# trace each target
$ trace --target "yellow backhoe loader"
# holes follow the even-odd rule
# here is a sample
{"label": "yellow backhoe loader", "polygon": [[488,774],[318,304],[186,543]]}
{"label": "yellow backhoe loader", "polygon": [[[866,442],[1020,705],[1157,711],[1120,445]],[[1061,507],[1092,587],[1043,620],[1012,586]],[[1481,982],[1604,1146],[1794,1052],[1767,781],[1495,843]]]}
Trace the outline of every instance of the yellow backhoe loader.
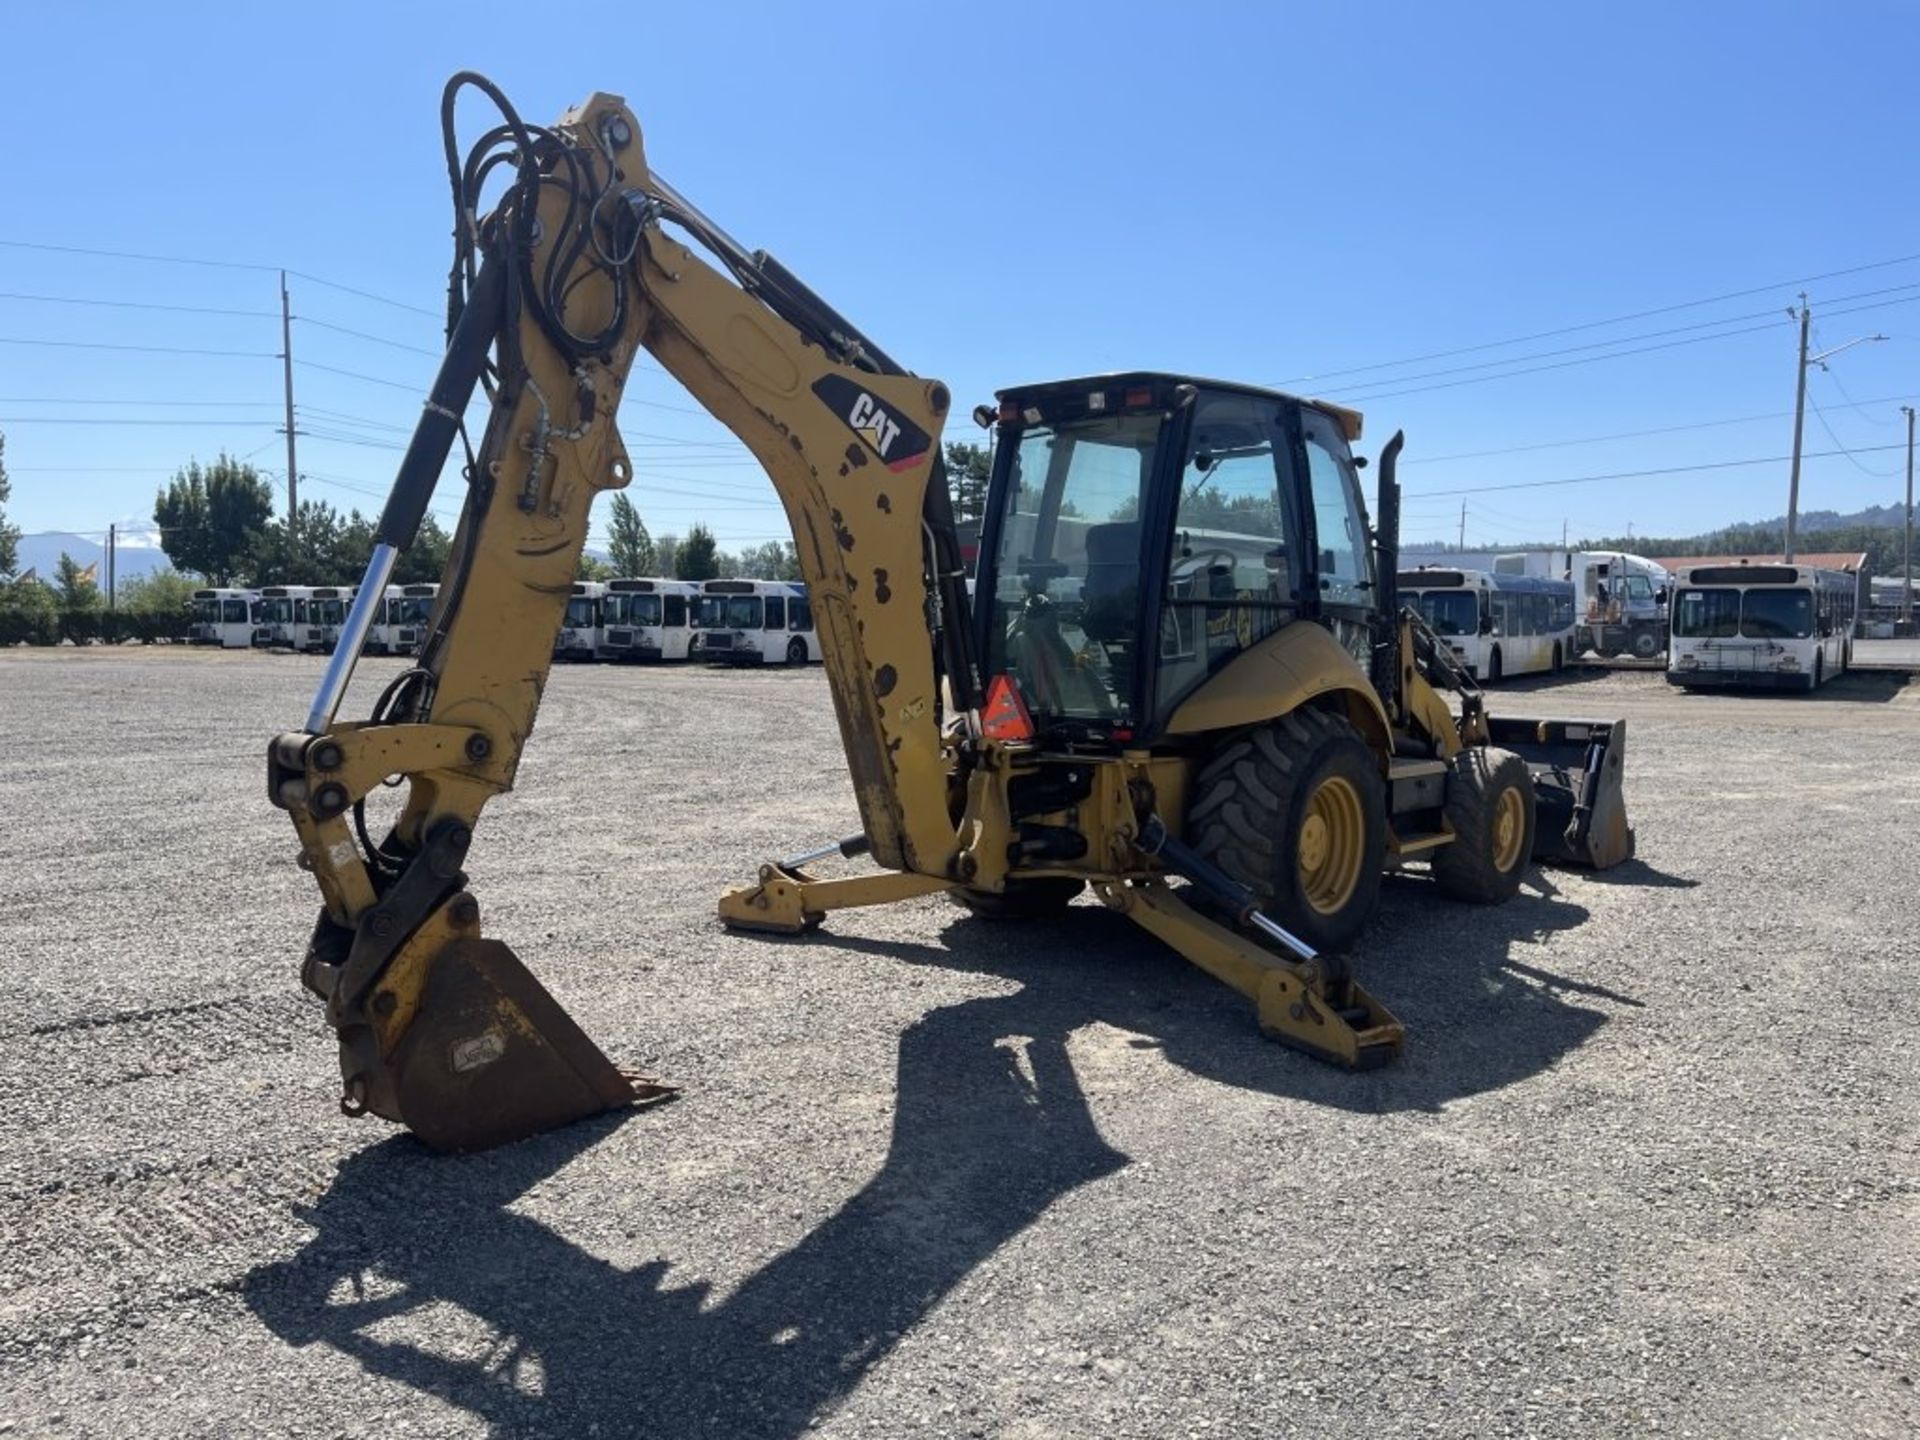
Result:
{"label": "yellow backhoe loader", "polygon": [[[784,502],[809,591],[863,828],[855,837],[762,870],[719,904],[729,926],[798,932],[833,910],[943,892],[988,916],[1057,911],[1086,889],[1251,999],[1267,1034],[1357,1069],[1390,1059],[1403,1030],[1344,962],[1374,903],[1385,865],[1426,862],[1443,891],[1480,903],[1507,899],[1535,854],[1604,867],[1632,851],[1621,795],[1624,725],[1492,719],[1444,646],[1395,601],[1398,435],[1379,457],[1380,528],[1371,532],[1357,480],[1357,413],[1253,387],[1144,371],[1009,388],[973,415],[998,441],[971,595],[941,459],[948,387],[908,373],[773,258],[740,246],[649,168],[638,123],[620,99],[597,94],[551,127],[528,126],[485,78],[461,73],[447,85],[442,118],[457,218],[446,355],[380,521],[373,558],[304,727],[269,744],[269,796],[290,815],[325,902],[302,971],[340,1037],[344,1110],[397,1120],[440,1149],[476,1149],[669,1092],[610,1063],[500,940],[487,937],[461,867],[483,805],[511,786],[537,710],[594,498],[633,476],[614,422],[629,371],[644,349],[755,454]],[[425,644],[361,722],[335,714],[396,556],[412,539],[477,386],[492,401],[484,434],[466,453],[464,509]],[[469,87],[491,98],[501,117],[463,157],[455,141],[454,102]],[[408,785],[398,821],[375,842],[363,803],[390,776]],[[834,854],[871,856],[867,872],[821,879],[809,867]]]}

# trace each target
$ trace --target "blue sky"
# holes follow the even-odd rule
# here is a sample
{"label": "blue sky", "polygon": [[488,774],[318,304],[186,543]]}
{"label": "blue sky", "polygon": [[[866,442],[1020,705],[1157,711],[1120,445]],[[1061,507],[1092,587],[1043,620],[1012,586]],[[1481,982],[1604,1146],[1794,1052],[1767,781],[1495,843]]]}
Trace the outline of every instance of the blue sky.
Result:
{"label": "blue sky", "polygon": [[[292,267],[303,495],[376,508],[433,369],[450,229],[436,109],[445,76],[465,66],[495,77],[529,118],[548,120],[595,88],[629,98],[659,171],[748,245],[770,249],[910,367],[953,384],[958,418],[1001,383],[1133,367],[1191,370],[1350,399],[1368,414],[1366,450],[1406,428],[1407,537],[1442,536],[1495,547],[1547,536],[1686,532],[1784,510],[1782,461],[1565,486],[1537,482],[1783,456],[1789,447],[1795,334],[1785,309],[1806,283],[1825,346],[1884,330],[1812,376],[1807,451],[1859,450],[1807,461],[1803,505],[1846,510],[1900,496],[1901,403],[1920,394],[1920,220],[1912,100],[1920,11],[1903,5],[882,5],[622,7],[597,12],[500,5],[14,6],[0,48],[0,113],[10,140],[0,240]],[[181,462],[227,449],[280,473],[277,278],[272,270],[143,263],[0,244],[0,415],[18,525],[84,531],[150,518],[152,490]],[[769,485],[667,376],[640,375],[621,416],[640,471],[631,493],[656,534],[705,519],[730,547],[784,533]],[[1648,311],[1663,312],[1514,345],[1496,343]]]}

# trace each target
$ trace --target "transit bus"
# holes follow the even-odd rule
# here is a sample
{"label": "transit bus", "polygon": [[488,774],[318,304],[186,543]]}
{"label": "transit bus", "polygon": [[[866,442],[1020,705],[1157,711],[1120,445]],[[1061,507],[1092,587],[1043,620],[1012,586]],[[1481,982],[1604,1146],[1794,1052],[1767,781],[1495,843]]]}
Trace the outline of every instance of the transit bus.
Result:
{"label": "transit bus", "polygon": [[1489,685],[1509,676],[1531,673],[1558,673],[1576,654],[1575,585],[1569,580],[1454,568],[1424,567],[1398,573],[1397,586],[1401,602],[1416,609],[1475,678]]}
{"label": "transit bus", "polygon": [[1697,566],[1681,570],[1672,601],[1672,640],[1666,677],[1669,683],[1687,689],[1711,687],[1813,690],[1849,668],[1858,599],[1858,577],[1852,572],[1785,563]]}
{"label": "transit bus", "polygon": [[701,589],[697,583],[670,579],[618,578],[607,582],[607,591],[602,602],[602,658],[613,660],[685,660],[688,656],[697,617]]}
{"label": "transit bus", "polygon": [[262,586],[262,621],[255,633],[253,643],[271,648],[286,648],[302,653],[331,653],[338,639],[339,631],[355,592],[352,586]]}
{"label": "transit bus", "polygon": [[216,587],[196,590],[191,595],[188,640],[191,645],[241,649],[251,646],[260,605],[259,592],[238,588]]}
{"label": "transit bus", "polygon": [[603,582],[577,581],[572,584],[571,594],[554,646],[553,655],[556,660],[591,661],[598,657],[602,647],[602,609],[607,587]]}
{"label": "transit bus", "polygon": [[417,654],[425,635],[439,588],[438,584],[421,583],[386,587],[382,606],[369,633],[366,654],[410,656]]}
{"label": "transit bus", "polygon": [[696,632],[692,638],[690,657],[716,663],[779,663],[803,665],[820,658],[821,652],[806,587],[802,582],[716,579],[702,582]]}

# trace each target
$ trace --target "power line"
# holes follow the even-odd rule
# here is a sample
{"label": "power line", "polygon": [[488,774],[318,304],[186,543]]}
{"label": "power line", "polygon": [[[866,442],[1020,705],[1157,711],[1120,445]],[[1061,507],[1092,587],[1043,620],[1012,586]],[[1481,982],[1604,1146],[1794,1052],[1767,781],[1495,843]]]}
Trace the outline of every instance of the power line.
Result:
{"label": "power line", "polygon": [[[1536,481],[1516,482],[1470,487],[1412,492],[1409,498],[1427,498],[1555,487],[1616,480],[1647,478],[1787,462],[1791,456],[1779,455],[1653,469]],[[1874,453],[1905,448],[1904,443],[1864,447],[1856,451],[1805,452],[1802,459],[1827,458],[1848,453]]]}
{"label": "power line", "polygon": [[1883,471],[1873,469],[1861,463],[1851,450],[1847,449],[1829,422],[1824,411],[1815,397],[1809,391],[1807,398],[1815,413],[1818,421],[1831,440],[1858,470],[1865,474],[1879,478],[1890,478],[1899,473],[1896,469]]}
{"label": "power line", "polygon": [[[288,275],[364,299],[439,321],[444,321],[445,315],[427,308],[381,295],[339,282],[327,279],[309,272],[286,268]],[[284,267],[262,267],[279,269]]]}
{"label": "power line", "polygon": [[19,292],[0,292],[0,300],[9,300],[91,307],[164,311],[168,312],[256,318],[277,318],[275,312],[212,307],[44,295]]}
{"label": "power line", "polygon": [[278,352],[264,352],[121,344],[115,343],[66,341],[24,337],[0,337],[0,344],[40,347],[128,351],[146,353],[180,354],[242,358],[280,359]]}
{"label": "power line", "polygon": [[[1470,459],[1486,458],[1629,439],[1652,437],[1689,431],[1788,418],[1792,412],[1782,411],[1748,416],[1586,437],[1539,442],[1523,445],[1410,459],[1401,462],[1403,468],[1415,465],[1428,465]],[[1910,397],[1894,396],[1863,403],[1884,404],[1898,403]]]}
{"label": "power line", "polygon": [[305,359],[296,359],[296,367],[321,371],[386,387],[419,394],[423,388],[418,384],[398,382]]}
{"label": "power line", "polygon": [[99,257],[237,270],[277,272],[282,267],[221,260],[128,252],[36,242],[0,239],[0,246],[11,248]]}
{"label": "power line", "polygon": [[1389,369],[1547,339],[1762,294],[1774,293],[1826,280],[1920,261],[1920,253],[1702,298],[1520,336],[1401,359],[1300,376],[1272,383],[1278,386],[1324,380],[1383,369]]}
{"label": "power line", "polygon": [[49,417],[0,417],[0,425],[35,425],[90,428],[100,426],[168,427],[177,426],[279,428],[274,421],[201,417],[188,419],[168,418],[76,417]]}
{"label": "power line", "polygon": [[0,397],[0,404],[39,404],[101,406],[139,405],[156,407],[207,408],[231,407],[236,408],[278,408],[279,402],[224,400],[119,399],[56,397]]}
{"label": "power line", "polygon": [[297,315],[292,318],[297,322],[348,336],[437,359],[443,357],[444,351],[438,351],[397,341],[362,331],[320,320],[304,315]]}

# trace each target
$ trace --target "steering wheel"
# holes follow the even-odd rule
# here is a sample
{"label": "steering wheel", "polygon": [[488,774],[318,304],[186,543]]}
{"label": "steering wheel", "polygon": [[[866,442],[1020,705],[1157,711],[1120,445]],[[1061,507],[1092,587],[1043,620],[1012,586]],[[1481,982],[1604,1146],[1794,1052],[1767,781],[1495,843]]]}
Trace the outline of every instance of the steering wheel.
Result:
{"label": "steering wheel", "polygon": [[1170,581],[1195,580],[1211,571],[1215,561],[1223,561],[1230,576],[1233,572],[1238,562],[1238,556],[1231,550],[1222,547],[1202,550],[1176,559],[1170,575]]}

